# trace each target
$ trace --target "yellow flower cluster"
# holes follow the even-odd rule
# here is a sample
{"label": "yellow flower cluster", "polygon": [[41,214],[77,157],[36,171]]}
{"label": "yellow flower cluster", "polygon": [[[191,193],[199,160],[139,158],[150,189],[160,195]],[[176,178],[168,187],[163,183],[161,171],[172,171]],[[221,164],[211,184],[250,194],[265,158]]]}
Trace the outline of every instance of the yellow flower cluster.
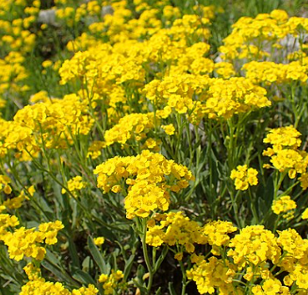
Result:
{"label": "yellow flower cluster", "polygon": [[26,193],[23,189],[19,195],[19,196],[9,199],[3,202],[3,206],[4,206],[8,209],[17,209],[21,207],[23,202],[25,199],[29,199],[29,195],[30,196],[32,197],[35,191],[35,190],[34,186],[29,186],[31,187],[26,188]]}
{"label": "yellow flower cluster", "polygon": [[147,150],[143,150],[141,154],[135,157],[116,157],[108,160],[95,168],[94,173],[98,175],[97,181],[98,187],[103,189],[104,193],[111,191],[118,193],[123,190],[123,184],[122,179],[126,179],[126,184],[129,186],[127,195],[124,200],[127,218],[131,219],[136,216],[143,217],[147,217],[153,211],[159,210],[166,211],[169,207],[170,200],[168,190],[178,192],[189,185],[188,181],[194,179],[191,172],[185,166],[177,164],[172,160],[167,160],[160,154],[153,153]]}
{"label": "yellow flower cluster", "polygon": [[87,158],[90,157],[93,159],[94,159],[98,158],[101,154],[101,150],[105,147],[105,143],[102,141],[92,141],[91,144],[88,149]]}
{"label": "yellow flower cluster", "polygon": [[[307,18],[297,17],[289,17],[285,11],[281,10],[275,10],[268,14],[264,13],[258,15],[254,18],[248,17],[242,17],[232,26],[233,28],[232,33],[228,37],[224,39],[224,45],[219,48],[220,53],[222,54],[222,58],[227,60],[244,59],[260,59],[271,56],[274,56],[270,50],[277,47],[277,50],[281,50],[286,45],[283,42],[287,36],[292,36],[295,38],[299,38],[303,36],[303,32],[307,32],[308,28],[308,23]],[[266,50],[262,50],[262,43],[267,45]]]}
{"label": "yellow flower cluster", "polygon": [[120,284],[121,286],[120,280],[123,279],[124,275],[122,271],[118,270],[116,271],[112,270],[111,274],[109,275],[104,274],[100,275],[98,282],[103,283],[104,294],[114,294],[115,287],[116,288],[121,288]]}
{"label": "yellow flower cluster", "polygon": [[[130,94],[124,92],[125,86],[137,87],[143,84],[146,72],[161,76],[160,71],[167,64],[171,65],[170,71],[178,74],[176,79],[180,78],[180,74],[189,71],[193,73],[211,73],[214,69],[214,62],[204,57],[210,46],[204,42],[192,42],[192,39],[209,37],[209,30],[203,26],[209,23],[209,19],[213,17],[213,8],[199,6],[194,8],[199,15],[185,15],[180,19],[175,20],[170,28],[163,29],[161,21],[157,19],[158,9],[142,9],[141,15],[136,19],[129,20],[132,16],[131,11],[126,8],[126,0],[110,4],[114,13],[105,15],[102,22],[96,22],[89,26],[92,35],[83,34],[78,38],[67,45],[69,49],[76,52],[73,58],[64,62],[59,72],[62,84],[80,80],[88,92],[88,100],[94,100],[94,95],[99,95],[99,99],[104,100],[104,107],[108,106],[108,118],[117,117],[122,103],[132,102]],[[176,104],[181,113],[186,108],[184,99],[175,95],[171,100],[170,104]],[[97,39],[109,37],[109,43],[102,43]],[[126,106],[120,112],[123,116],[127,111]],[[165,6],[161,5],[160,10],[166,10]],[[133,102],[137,103],[137,98],[133,97]],[[187,76],[191,81],[195,78]],[[143,37],[143,42],[140,42],[140,37]],[[79,50],[87,50],[82,52],[77,52]],[[199,17],[201,12],[204,17]]]}
{"label": "yellow flower cluster", "polygon": [[146,114],[129,114],[121,118],[118,123],[110,129],[106,131],[104,135],[105,139],[105,146],[109,146],[115,143],[125,144],[128,140],[133,139],[137,141],[140,141],[147,138],[147,134],[150,130],[154,128],[154,113],[148,113]]}
{"label": "yellow flower cluster", "polygon": [[288,287],[284,286],[282,286],[282,284],[278,279],[274,278],[267,278],[263,280],[262,286],[254,286],[252,289],[252,293],[257,295],[274,294],[284,294],[286,295],[291,294]]}
{"label": "yellow flower cluster", "polygon": [[164,243],[170,246],[179,245],[183,245],[188,253],[192,253],[196,250],[194,244],[208,244],[212,246],[212,253],[215,255],[220,255],[219,248],[222,246],[227,246],[230,240],[229,234],[238,230],[230,222],[222,221],[212,221],[207,223],[202,227],[196,222],[191,220],[183,214],[180,210],[179,212],[172,212],[161,214],[157,214],[151,219],[147,223],[148,230],[146,236],[146,243],[152,246],[156,247],[160,246]]}
{"label": "yellow flower cluster", "polygon": [[46,249],[40,244],[44,243],[48,245],[52,245],[58,242],[56,237],[58,232],[64,227],[61,221],[49,222],[40,224],[37,231],[36,228],[26,229],[25,227],[15,228],[13,232],[7,231],[7,227],[15,227],[19,224],[18,219],[14,216],[10,216],[7,214],[1,214],[1,218],[0,239],[8,247],[8,251],[10,258],[18,261],[23,259],[24,256],[28,257],[32,257],[37,260],[43,260],[46,253]]}
{"label": "yellow flower cluster", "polygon": [[2,149],[1,154],[5,154],[10,150],[17,150],[16,156],[23,161],[31,160],[41,149],[43,145],[46,148],[64,148],[73,142],[72,137],[81,134],[89,134],[94,121],[87,112],[87,106],[86,102],[81,100],[76,94],[67,95],[62,99],[51,99],[44,97],[44,102],[29,105],[18,111],[14,117],[13,121],[0,120],[0,128],[1,132],[0,141]]}
{"label": "yellow flower cluster", "polygon": [[[235,114],[248,112],[255,109],[266,107],[272,104],[266,97],[266,90],[259,86],[253,84],[250,79],[233,77],[228,80],[217,78],[211,78],[205,76],[190,74],[176,74],[178,75],[167,76],[161,81],[157,80],[153,80],[145,86],[144,90],[147,98],[160,106],[165,105],[164,110],[165,115],[161,117],[167,117],[173,109],[180,114],[190,114],[194,111],[195,116],[204,117],[206,114],[210,119],[221,118],[229,119]],[[197,94],[199,97],[198,101],[195,99]],[[158,112],[159,116],[162,113]]]}
{"label": "yellow flower cluster", "polygon": [[292,126],[286,126],[288,127],[284,127],[273,129],[271,129],[266,137],[263,141],[265,143],[269,143],[273,145],[272,149],[267,149],[267,151],[277,151],[282,150],[283,147],[287,147],[296,148],[300,146],[301,142],[300,138],[299,138],[301,134]]}
{"label": "yellow flower cluster", "polygon": [[302,239],[300,235],[293,229],[288,229],[283,231],[279,232],[279,237],[277,240],[280,246],[283,250],[285,254],[278,265],[282,268],[281,269],[289,273],[289,274],[284,277],[284,284],[291,287],[294,282],[299,288],[308,289],[308,272],[307,263],[308,239]]}
{"label": "yellow flower cluster", "polygon": [[0,175],[0,191],[2,191],[6,194],[10,194],[12,191],[12,189],[10,185],[9,185],[11,181],[9,177],[5,175]]}
{"label": "yellow flower cluster", "polygon": [[282,213],[286,213],[288,214],[284,214],[283,217],[289,219],[293,217],[294,213],[294,211],[291,211],[297,207],[296,202],[291,199],[290,196],[283,196],[278,199],[273,201],[272,207],[271,207],[274,213],[278,215]]}
{"label": "yellow flower cluster", "polygon": [[218,220],[219,221],[212,221],[205,224],[203,228],[203,233],[207,236],[207,240],[208,244],[212,246],[213,250],[219,248],[217,247],[226,246],[229,244],[230,238],[228,234],[230,234],[236,231],[238,229],[234,226],[233,226],[231,222]]}
{"label": "yellow flower cluster", "polygon": [[[29,74],[23,64],[25,62],[25,58],[18,52],[13,51],[8,54],[4,59],[0,59],[0,77],[1,81],[0,88],[0,95],[1,99],[3,99],[7,100],[9,98],[9,94],[13,95],[17,95],[19,93],[23,93],[30,89],[25,83],[25,79],[28,78]],[[4,105],[2,100],[0,102],[1,109]]]}
{"label": "yellow flower cluster", "polygon": [[[292,294],[290,291],[300,287],[296,294],[305,294],[308,289],[308,275],[307,262],[308,240],[303,238],[293,229],[278,231],[279,236],[277,237],[270,231],[259,225],[247,226],[234,236],[227,245],[227,256],[232,260],[227,260],[223,255],[219,260],[215,255],[206,260],[204,256],[191,255],[191,261],[195,264],[192,269],[187,271],[188,278],[196,282],[199,293],[203,294],[207,293],[211,294],[218,290],[223,294],[245,294],[241,288],[232,283],[237,281],[237,273],[241,273],[246,281],[253,282],[252,294]],[[281,271],[275,274],[275,268],[269,269],[269,263],[279,267]],[[274,277],[283,271],[283,281]],[[213,252],[217,256],[222,254]]]}
{"label": "yellow flower cluster", "polygon": [[137,59],[133,54],[129,55],[121,50],[122,49],[113,48],[108,44],[103,44],[98,47],[95,47],[83,52],[77,52],[71,60],[66,60],[63,64],[59,71],[61,78],[61,84],[65,84],[69,81],[79,79],[93,93],[100,94],[108,93],[108,92],[113,84],[120,84],[125,82],[142,81],[144,80],[145,71],[141,66],[142,56]]}
{"label": "yellow flower cluster", "polygon": [[214,65],[215,67],[215,71],[220,78],[227,79],[235,75],[236,73],[234,68],[232,64],[228,62],[219,62]]}
{"label": "yellow flower cluster", "polygon": [[37,294],[44,295],[95,295],[99,293],[98,289],[94,285],[90,285],[87,287],[82,287],[78,289],[74,289],[70,292],[63,284],[59,282],[53,283],[55,282],[50,282],[41,277],[40,269],[36,268],[32,263],[29,263],[24,269],[27,275],[29,280],[26,284],[22,286],[20,294],[21,295]]}
{"label": "yellow flower cluster", "polygon": [[[76,191],[78,191],[86,187],[87,185],[87,183],[83,181],[81,176],[77,176],[75,177],[74,177],[67,182],[67,187],[70,193],[71,192],[75,198],[77,195]],[[63,188],[61,192],[64,194],[66,193],[66,190]]]}
{"label": "yellow flower cluster", "polygon": [[3,49],[8,47],[11,51],[18,51],[23,53],[27,53],[32,51],[35,43],[36,35],[29,29],[30,25],[36,21],[40,7],[40,0],[31,1],[33,5],[29,5],[29,2],[25,1],[19,1],[7,0],[1,2],[0,7],[0,14],[1,34],[0,45]]}
{"label": "yellow flower cluster", "polygon": [[230,241],[229,246],[231,248],[235,248],[228,251],[228,256],[232,258],[234,262],[238,267],[242,268],[249,264],[257,265],[270,259],[274,264],[278,263],[281,252],[275,237],[273,233],[268,230],[264,230],[264,226],[257,225],[247,227],[241,230],[239,234],[237,235]]}
{"label": "yellow flower cluster", "polygon": [[230,178],[235,181],[234,182],[236,190],[247,190],[249,186],[257,185],[258,181],[257,176],[258,172],[256,169],[252,168],[248,168],[246,164],[242,166],[240,165],[236,167],[238,168],[232,170],[231,173]]}
{"label": "yellow flower cluster", "polygon": [[266,62],[261,62],[253,61],[245,64],[242,69],[246,71],[246,77],[250,79],[255,83],[259,83],[264,82],[269,85],[274,84],[283,84],[290,83],[297,80],[303,83],[307,82],[308,76],[307,77],[308,67],[308,58],[306,57],[299,61],[295,61],[288,64],[279,64],[272,62],[264,61]]}
{"label": "yellow flower cluster", "polygon": [[163,115],[163,113],[159,113],[163,118],[167,117],[173,109],[180,114],[184,114],[190,112],[194,109],[196,104],[193,100],[194,95],[202,94],[203,89],[207,87],[209,78],[206,76],[195,75],[185,74],[178,74],[176,75],[165,76],[163,80],[161,81],[154,79],[149,84],[145,85],[144,91],[148,99],[158,105],[161,110],[162,108],[162,104],[165,105],[164,111],[167,115]]}
{"label": "yellow flower cluster", "polygon": [[14,215],[10,215],[5,213],[1,213],[1,212],[5,210],[5,206],[1,205],[0,207],[0,236],[3,237],[6,235],[8,227],[9,228],[13,228],[19,225],[19,221],[17,217]]}
{"label": "yellow flower cluster", "polygon": [[[55,11],[55,14],[58,21],[63,22],[63,24],[69,27],[74,27],[78,22],[83,21],[88,22],[92,20],[90,19],[94,17],[98,19],[100,18],[100,16],[102,7],[99,1],[93,0],[83,3],[79,4],[76,8],[76,2],[75,4],[72,0],[72,3],[60,3],[65,7],[59,7],[61,6],[54,7]],[[71,5],[73,6],[68,6]]]}
{"label": "yellow flower cluster", "polygon": [[[97,37],[107,37],[110,43],[119,43],[131,39],[139,40],[138,39],[150,37],[161,31],[165,31],[171,36],[173,40],[193,40],[198,38],[205,39],[209,39],[209,30],[205,27],[214,15],[214,6],[208,7],[200,5],[194,7],[194,12],[198,11],[200,15],[195,14],[185,15],[181,18],[178,8],[168,5],[162,1],[158,2],[156,6],[158,8],[153,8],[146,3],[142,2],[138,3],[135,0],[136,10],[141,14],[137,19],[133,18],[132,11],[126,8],[126,1],[119,1],[110,4],[113,10],[113,14],[109,14],[105,15],[101,22],[96,22],[89,26],[90,31]],[[169,28],[164,30],[162,27],[162,22],[159,16],[160,12],[164,14],[168,20]],[[88,35],[82,38],[91,39]],[[78,46],[83,43],[78,40]],[[177,15],[177,19],[173,18]]]}
{"label": "yellow flower cluster", "polygon": [[[206,236],[202,232],[202,227],[198,225],[198,223],[189,219],[189,218],[184,216],[183,212],[171,212],[163,214],[156,214],[153,218],[148,221],[148,230],[146,236],[146,243],[152,246],[156,247],[161,246],[164,242],[170,246],[179,245],[183,245],[188,253],[191,253],[195,251],[194,243],[201,244],[205,244],[207,241]],[[155,222],[159,222],[158,226]]]}
{"label": "yellow flower cluster", "polygon": [[269,130],[269,133],[263,141],[264,143],[268,143],[272,145],[272,146],[263,151],[263,155],[270,157],[270,161],[273,165],[273,167],[281,172],[288,172],[289,178],[294,179],[298,173],[302,175],[298,178],[300,179],[302,188],[305,189],[308,187],[308,177],[307,173],[308,159],[308,154],[304,151],[300,150],[299,148],[301,144],[300,136],[301,134],[292,126],[288,126]]}
{"label": "yellow flower cluster", "polygon": [[204,107],[202,105],[202,113],[208,114],[209,118],[224,117],[222,118],[228,119],[238,113],[246,113],[254,109],[266,107],[271,105],[271,102],[265,96],[267,92],[264,88],[255,85],[248,79],[241,77],[235,77],[228,80],[220,79],[211,79],[209,89],[205,96],[207,96]]}
{"label": "yellow flower cluster", "polygon": [[216,288],[219,292],[219,294],[241,294],[240,290],[236,290],[233,285],[232,282],[235,272],[229,262],[226,262],[221,259],[214,257],[209,258],[208,262],[200,257],[198,257],[197,262],[191,270],[187,271],[187,275],[188,279],[195,281],[197,286],[198,292],[201,294],[213,294]]}
{"label": "yellow flower cluster", "polygon": [[0,25],[1,29],[0,34],[0,45],[1,49],[0,68],[0,108],[4,106],[5,100],[10,100],[12,96],[16,105],[22,106],[21,97],[29,90],[29,86],[26,83],[26,78],[29,77],[29,72],[24,63],[26,55],[33,51],[37,36],[30,27],[36,22],[40,8],[40,0],[28,1],[19,0],[17,1],[7,0],[0,3]]}

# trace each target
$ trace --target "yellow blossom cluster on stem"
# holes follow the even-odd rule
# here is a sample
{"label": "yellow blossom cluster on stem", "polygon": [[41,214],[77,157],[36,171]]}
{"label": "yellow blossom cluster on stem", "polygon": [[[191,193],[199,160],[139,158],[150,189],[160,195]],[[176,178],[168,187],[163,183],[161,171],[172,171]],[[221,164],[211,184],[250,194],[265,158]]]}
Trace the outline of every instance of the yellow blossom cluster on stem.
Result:
{"label": "yellow blossom cluster on stem", "polygon": [[[140,14],[139,19],[132,18],[132,12],[126,6],[126,1],[117,1],[119,2],[110,3],[114,13],[105,15],[101,22],[96,22],[90,25],[90,32],[95,36],[106,36],[111,44],[116,43],[125,42],[126,40],[133,39],[137,40],[143,38],[154,36],[157,32],[166,31],[175,40],[184,39],[193,40],[199,38],[208,39],[210,35],[209,29],[206,27],[214,16],[214,6],[207,6],[199,5],[194,7],[194,10],[199,12],[199,15],[193,14],[188,14],[181,17],[179,9],[170,5],[167,5],[162,2],[158,2],[158,8],[151,8],[146,2],[136,3],[136,9]],[[158,16],[160,12],[164,14],[168,20],[167,22],[171,25],[168,29],[164,29],[162,21]],[[91,35],[89,36],[83,36],[84,40],[89,40],[92,46],[95,42]],[[76,45],[81,46],[83,45],[79,37]],[[68,48],[72,49],[74,45],[70,43]],[[174,16],[177,16],[175,20]]]}
{"label": "yellow blossom cluster on stem", "polygon": [[35,157],[42,148],[64,148],[73,143],[73,137],[81,134],[85,135],[89,133],[94,122],[87,110],[87,103],[83,101],[76,94],[67,95],[62,99],[49,99],[44,96],[44,102],[29,105],[18,111],[12,121],[0,120],[0,128],[1,132],[0,141],[4,156],[10,150],[17,150],[15,155],[23,161],[28,161]]}
{"label": "yellow blossom cluster on stem", "polygon": [[290,198],[290,196],[281,196],[283,197],[279,197],[279,199],[273,201],[272,207],[271,207],[274,213],[278,215],[282,213],[287,213],[283,215],[284,218],[291,219],[294,214],[294,210],[297,206],[295,201]]}
{"label": "yellow blossom cluster on stem", "polygon": [[[237,274],[241,273],[246,281],[254,283],[251,285],[253,294],[290,294],[291,289],[298,290],[296,294],[302,294],[301,290],[306,292],[308,288],[307,279],[308,274],[307,267],[307,251],[308,243],[307,239],[302,239],[300,235],[293,229],[278,231],[278,238],[271,231],[264,229],[264,226],[258,225],[253,226],[248,226],[244,228],[229,241],[225,252],[231,260],[227,259],[224,253],[220,258],[213,256],[207,259],[201,255],[191,254],[191,261],[196,264],[187,272],[188,278],[196,282],[198,290],[200,294],[213,293],[218,290],[223,294],[244,294],[242,289],[237,287]],[[269,268],[269,262],[281,269],[279,273],[283,272],[283,281],[276,279],[275,267]],[[220,256],[222,253],[214,253],[212,254]]]}
{"label": "yellow blossom cluster on stem", "polygon": [[281,251],[276,240],[275,235],[271,231],[264,229],[264,226],[258,225],[254,226],[250,226],[242,229],[240,233],[233,238],[230,242],[229,247],[234,249],[228,250],[228,256],[232,258],[235,264],[242,268],[249,264],[257,265],[262,262],[269,260],[271,260],[274,264],[278,263]]}
{"label": "yellow blossom cluster on stem", "polygon": [[[32,198],[35,191],[35,190],[34,186],[30,186],[24,190],[22,190],[20,194],[16,197],[11,198],[4,201],[3,204],[7,209],[17,209],[21,207],[23,202],[25,199],[29,199],[29,195]],[[26,189],[26,193],[25,191]]]}
{"label": "yellow blossom cluster on stem", "polygon": [[6,175],[0,175],[0,190],[4,192],[6,194],[10,194],[12,191],[12,189],[10,185],[9,185],[11,181],[9,177]]}
{"label": "yellow blossom cluster on stem", "polygon": [[140,141],[147,138],[147,133],[153,129],[155,125],[154,124],[154,113],[148,113],[146,114],[129,114],[121,118],[117,124],[110,129],[106,131],[104,135],[105,141],[105,146],[111,145],[115,143],[125,144],[128,140],[133,139],[137,141]]}
{"label": "yellow blossom cluster on stem", "polygon": [[[37,19],[41,4],[39,0],[32,1],[31,5],[26,1],[15,1],[10,0],[6,1],[2,1],[0,5],[0,9],[1,37],[0,44],[2,48],[9,47],[11,51],[19,51],[23,53],[27,53],[32,51],[35,45],[36,35],[29,28]],[[5,16],[9,11],[11,22]]]}
{"label": "yellow blossom cluster on stem", "polygon": [[256,169],[252,168],[248,168],[246,164],[242,166],[240,165],[236,167],[238,168],[232,170],[231,173],[230,178],[235,181],[234,182],[236,190],[246,190],[251,186],[256,185],[258,184],[258,180],[257,176],[258,172]]}
{"label": "yellow blossom cluster on stem", "polygon": [[[307,269],[307,259],[306,255],[307,251],[308,243],[307,239],[302,239],[300,235],[293,229],[278,231],[279,236],[277,237],[270,231],[259,225],[248,226],[243,229],[231,239],[226,253],[232,260],[219,259],[213,256],[207,260],[203,256],[191,255],[191,261],[195,264],[193,268],[187,272],[188,277],[196,282],[199,291],[202,295],[207,292],[211,294],[217,289],[226,294],[236,294],[235,290],[242,293],[241,289],[237,290],[232,282],[236,281],[236,273],[244,270],[244,278],[248,281],[253,281],[253,294],[268,294],[275,291],[273,294],[290,294],[291,286],[295,290],[297,287],[306,291],[308,289],[307,278],[308,274]],[[269,262],[279,267],[284,272],[283,283],[275,277],[275,268],[269,269]],[[210,267],[213,263],[220,271],[220,276],[213,275],[215,267]],[[260,283],[256,283],[257,278],[261,279]]]}
{"label": "yellow blossom cluster on stem", "polygon": [[159,108],[162,109],[162,102],[165,106],[165,110],[170,109],[169,114],[171,109],[180,114],[184,114],[192,111],[195,107],[196,102],[193,100],[193,96],[196,95],[201,94],[204,88],[207,87],[209,78],[206,76],[195,75],[185,74],[179,75],[172,75],[165,77],[162,81],[156,80],[152,80],[149,84],[145,85],[144,91],[148,99],[158,105],[159,104]]}
{"label": "yellow blossom cluster on stem", "polygon": [[[300,133],[292,126],[287,126],[274,129],[271,129],[263,141],[265,143],[271,144],[272,146],[263,151],[263,155],[270,157],[270,161],[275,169],[276,169],[280,172],[288,172],[289,178],[294,179],[298,173],[302,176],[299,177],[301,184],[302,189],[307,189],[308,185],[308,173],[307,175],[308,157],[307,152],[299,149],[301,144]],[[267,167],[268,165],[264,166]]]}
{"label": "yellow blossom cluster on stem", "polygon": [[304,84],[308,78],[307,71],[308,73],[308,58],[306,57],[299,61],[294,61],[288,64],[279,64],[272,62],[267,61],[261,62],[253,61],[245,64],[242,68],[246,73],[246,77],[250,79],[255,83],[259,83],[264,82],[269,85],[275,83],[275,85],[280,84],[292,83],[294,81],[299,81]]}
{"label": "yellow blossom cluster on stem", "polygon": [[129,186],[127,195],[124,201],[125,208],[127,212],[127,218],[131,219],[136,216],[143,217],[147,217],[150,213],[159,209],[165,212],[169,207],[170,200],[169,191],[178,192],[189,185],[189,181],[194,179],[191,172],[185,166],[177,164],[172,160],[168,160],[160,154],[154,153],[144,149],[141,154],[135,157],[116,157],[108,160],[104,163],[96,167],[93,173],[98,174],[97,183],[98,187],[103,189],[104,193],[111,191],[117,193],[121,191],[124,193],[122,186],[123,184],[122,180],[126,179],[125,183]]}
{"label": "yellow blossom cluster on stem", "polygon": [[[33,258],[37,260],[43,260],[45,256],[46,252],[45,247],[41,244],[52,245],[57,243],[57,235],[58,231],[64,227],[61,221],[49,222],[40,224],[38,230],[35,228],[27,229],[24,227],[15,228],[19,223],[17,218],[15,216],[11,216],[7,214],[1,214],[2,223],[0,233],[0,239],[8,248],[9,257],[18,261],[22,260],[24,256]],[[6,230],[10,226],[14,227],[13,232]]]}
{"label": "yellow blossom cluster on stem", "polygon": [[[74,197],[77,197],[77,191],[81,190],[87,186],[87,183],[83,181],[81,176],[76,176],[67,181],[67,187],[70,193],[72,193]],[[62,194],[66,193],[66,190],[63,188],[61,192],[62,192]]]}
{"label": "yellow blossom cluster on stem", "polygon": [[[25,83],[25,80],[28,78],[29,74],[23,64],[25,61],[25,59],[20,52],[10,52],[4,59],[0,59],[0,77],[1,81],[0,88],[0,96],[1,100],[0,103],[0,107],[3,108],[7,99],[10,95],[16,95],[19,93],[23,93],[30,89]],[[17,105],[20,102],[16,101]]]}
{"label": "yellow blossom cluster on stem", "polygon": [[206,223],[203,227],[203,233],[207,236],[208,244],[212,246],[213,248],[212,250],[213,254],[218,252],[214,252],[216,248],[216,251],[219,247],[223,246],[227,246],[229,244],[230,238],[231,237],[227,234],[230,234],[234,232],[238,230],[237,229],[231,222],[227,221],[224,221],[218,220],[216,221],[211,221]]}
{"label": "yellow blossom cluster on stem", "polygon": [[289,229],[291,228],[279,232],[279,237],[277,240],[280,246],[283,250],[285,254],[281,261],[278,265],[280,266],[282,270],[287,271],[289,274],[284,277],[284,281],[285,285],[290,286],[294,283],[300,288],[307,290],[308,288],[308,276],[307,259],[308,243],[307,239],[304,239],[293,229]]}
{"label": "yellow blossom cluster on stem", "polygon": [[82,52],[77,52],[71,60],[66,60],[63,64],[59,71],[61,78],[61,84],[65,84],[69,81],[79,79],[85,85],[95,93],[100,94],[107,90],[108,91],[110,86],[114,84],[119,84],[130,81],[139,81],[144,79],[144,69],[141,67],[142,57],[137,60],[134,55],[130,57],[126,54],[113,49],[110,45],[106,44]]}
{"label": "yellow blossom cluster on stem", "polygon": [[194,265],[192,269],[187,271],[187,275],[188,279],[195,281],[197,286],[198,292],[201,294],[213,294],[215,291],[215,289],[219,290],[220,294],[237,294],[236,289],[233,285],[232,282],[235,272],[232,267],[228,261],[226,262],[213,256],[214,257],[209,258],[208,261],[201,259]]}
{"label": "yellow blossom cluster on stem", "polygon": [[[308,31],[308,23],[307,18],[299,17],[289,17],[286,11],[280,10],[274,10],[270,13],[265,13],[257,15],[255,18],[249,17],[242,17],[231,27],[233,28],[232,32],[228,37],[224,39],[224,45],[219,48],[222,58],[226,60],[245,59],[263,59],[272,56],[272,52],[268,52],[273,48],[280,50],[287,45],[282,42],[289,36],[296,38],[301,38],[302,35],[301,30]],[[267,44],[267,48],[261,48],[266,46],[260,46],[260,43],[264,45]]]}
{"label": "yellow blossom cluster on stem", "polygon": [[88,287],[82,287],[78,289],[74,289],[71,291],[65,287],[62,283],[58,282],[50,282],[45,280],[41,275],[40,269],[36,267],[30,262],[24,269],[27,275],[29,280],[26,284],[22,286],[21,290],[20,295],[39,294],[44,295],[94,295],[98,294],[99,290],[95,286],[90,284]]}
{"label": "yellow blossom cluster on stem", "polygon": [[233,77],[228,80],[220,79],[211,79],[209,85],[209,89],[206,95],[205,103],[202,107],[202,113],[207,114],[211,118],[222,117],[226,119],[231,118],[234,114],[241,113],[246,113],[254,109],[263,108],[271,105],[271,103],[266,96],[267,93],[265,89],[252,83],[252,80],[241,77]]}
{"label": "yellow blossom cluster on stem", "polygon": [[[147,224],[148,228],[146,236],[146,243],[152,246],[156,247],[160,246],[164,243],[170,246],[179,245],[183,245],[188,253],[191,253],[195,251],[194,243],[199,244],[205,244],[207,240],[206,236],[202,234],[202,227],[196,222],[191,220],[187,217],[184,216],[183,212],[171,212],[164,214],[156,214],[153,218],[149,220]],[[159,222],[159,224],[155,223]]]}
{"label": "yellow blossom cluster on stem", "polygon": [[118,289],[121,284],[120,280],[121,281],[123,279],[124,275],[122,271],[119,270],[115,271],[113,269],[110,275],[103,274],[99,277],[98,281],[103,284],[104,294],[114,294],[114,290],[117,288]]}
{"label": "yellow blossom cluster on stem", "polygon": [[[251,80],[241,77],[236,77],[226,80],[219,78],[210,78],[205,75],[184,74],[178,75],[166,76],[162,81],[157,80],[153,80],[145,86],[144,90],[147,98],[155,103],[160,105],[160,109],[163,109],[165,113],[168,111],[167,115],[173,110],[180,114],[192,114],[192,117],[199,117],[198,123],[202,117],[207,116],[211,119],[221,118],[228,119],[234,115],[240,113],[245,113],[255,109],[266,107],[272,105],[266,96],[266,90],[259,86],[253,84]],[[196,95],[200,97],[196,100]]]}
{"label": "yellow blossom cluster on stem", "polygon": [[188,253],[192,253],[196,250],[194,244],[208,244],[212,246],[212,253],[215,255],[220,255],[219,248],[223,246],[227,246],[230,240],[230,236],[228,234],[235,232],[237,228],[233,226],[231,222],[223,221],[211,221],[202,226],[186,217],[183,212],[179,211],[180,212],[172,212],[161,214],[157,214],[152,218],[148,220],[147,225],[148,228],[146,236],[146,243],[152,246],[157,247],[161,246],[164,243],[170,246],[179,245],[183,245]]}
{"label": "yellow blossom cluster on stem", "polygon": [[170,125],[163,125],[160,127],[164,130],[166,134],[171,136],[172,135],[174,134],[175,130],[175,128],[173,124],[168,124]]}
{"label": "yellow blossom cluster on stem", "polygon": [[91,144],[88,149],[87,158],[90,157],[93,159],[94,159],[98,158],[101,154],[101,150],[105,147],[105,142],[101,141],[92,141]]}
{"label": "yellow blossom cluster on stem", "polygon": [[263,281],[262,285],[260,285],[252,287],[252,294],[260,295],[265,294],[290,294],[289,288],[285,286],[283,286],[281,282],[278,279],[274,278],[268,278]]}

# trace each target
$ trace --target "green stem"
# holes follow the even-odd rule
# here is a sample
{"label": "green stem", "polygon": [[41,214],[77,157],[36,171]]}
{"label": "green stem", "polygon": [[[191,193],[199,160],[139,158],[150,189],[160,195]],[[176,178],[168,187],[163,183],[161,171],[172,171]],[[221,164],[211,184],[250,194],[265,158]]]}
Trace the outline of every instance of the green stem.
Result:
{"label": "green stem", "polygon": [[190,159],[188,168],[191,169],[193,162],[194,155],[192,154],[194,153],[192,147],[191,139],[191,135],[189,127],[189,124],[186,120],[185,128],[186,126],[187,137],[189,148],[189,157]]}
{"label": "green stem", "polygon": [[141,239],[142,243],[142,248],[145,261],[149,274],[149,278],[147,288],[147,294],[151,294],[150,293],[152,287],[154,271],[153,270],[148,253],[148,251],[146,242],[147,224],[147,219],[142,219],[142,235]]}
{"label": "green stem", "polygon": [[254,224],[259,224],[259,220],[257,212],[255,207],[254,204],[250,188],[248,188],[249,197],[250,205],[253,215],[254,222],[252,223]]}
{"label": "green stem", "polygon": [[234,191],[235,190],[231,189],[230,194],[232,205],[234,215],[237,225],[237,226],[241,228],[241,223],[238,216],[238,206],[234,196]]}
{"label": "green stem", "polygon": [[[183,126],[181,118],[179,114],[177,112],[176,117],[176,118],[178,129],[179,135],[177,139],[176,147],[176,151],[180,151],[181,149],[180,150],[182,140],[183,130]],[[180,158],[181,157],[181,153],[178,153],[178,158],[174,160],[176,160],[178,162],[182,162]]]}
{"label": "green stem", "polygon": [[180,263],[181,270],[183,278],[182,276],[182,288],[181,295],[185,295],[185,294],[187,283],[186,270],[185,272],[184,266],[182,261],[178,262]]}
{"label": "green stem", "polygon": [[[286,176],[287,172],[283,172],[281,173],[277,171],[276,172],[274,187],[274,200],[276,200],[278,196],[278,192],[279,188],[280,188],[285,176]],[[279,179],[277,176],[278,172],[279,174]]]}
{"label": "green stem", "polygon": [[273,230],[273,233],[275,233],[278,226],[279,222],[281,218],[281,214],[280,216],[279,214],[275,222]]}

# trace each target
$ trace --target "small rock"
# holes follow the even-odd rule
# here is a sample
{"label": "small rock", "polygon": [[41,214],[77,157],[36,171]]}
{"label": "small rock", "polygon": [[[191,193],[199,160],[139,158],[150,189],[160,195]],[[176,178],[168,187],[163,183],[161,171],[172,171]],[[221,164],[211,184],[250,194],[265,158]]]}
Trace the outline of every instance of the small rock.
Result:
{"label": "small rock", "polygon": [[107,15],[112,15],[114,11],[112,7],[113,6],[107,5],[109,6],[103,6],[101,10],[101,17],[103,17]]}
{"label": "small rock", "polygon": [[51,25],[56,25],[56,11],[53,9],[50,9],[46,10],[40,10],[38,17],[38,22]]}

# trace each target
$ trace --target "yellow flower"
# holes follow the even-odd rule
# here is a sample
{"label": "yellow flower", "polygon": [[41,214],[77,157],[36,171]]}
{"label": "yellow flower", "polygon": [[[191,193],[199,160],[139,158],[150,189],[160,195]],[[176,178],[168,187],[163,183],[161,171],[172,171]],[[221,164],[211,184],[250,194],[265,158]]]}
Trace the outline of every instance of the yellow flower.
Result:
{"label": "yellow flower", "polygon": [[94,244],[98,246],[100,246],[105,242],[105,238],[103,237],[96,237],[98,238],[94,238]]}
{"label": "yellow flower", "polygon": [[302,214],[302,219],[308,219],[308,208],[306,209],[305,210]]}
{"label": "yellow flower", "polygon": [[45,60],[42,64],[43,67],[46,68],[51,67],[53,63],[51,63],[53,62],[49,60]]}
{"label": "yellow flower", "polygon": [[183,252],[179,252],[175,254],[174,257],[176,260],[181,261],[183,258]]}
{"label": "yellow flower", "polygon": [[161,126],[164,130],[166,134],[171,135],[173,135],[175,131],[174,125],[172,124],[168,124],[170,125],[163,125]]}

